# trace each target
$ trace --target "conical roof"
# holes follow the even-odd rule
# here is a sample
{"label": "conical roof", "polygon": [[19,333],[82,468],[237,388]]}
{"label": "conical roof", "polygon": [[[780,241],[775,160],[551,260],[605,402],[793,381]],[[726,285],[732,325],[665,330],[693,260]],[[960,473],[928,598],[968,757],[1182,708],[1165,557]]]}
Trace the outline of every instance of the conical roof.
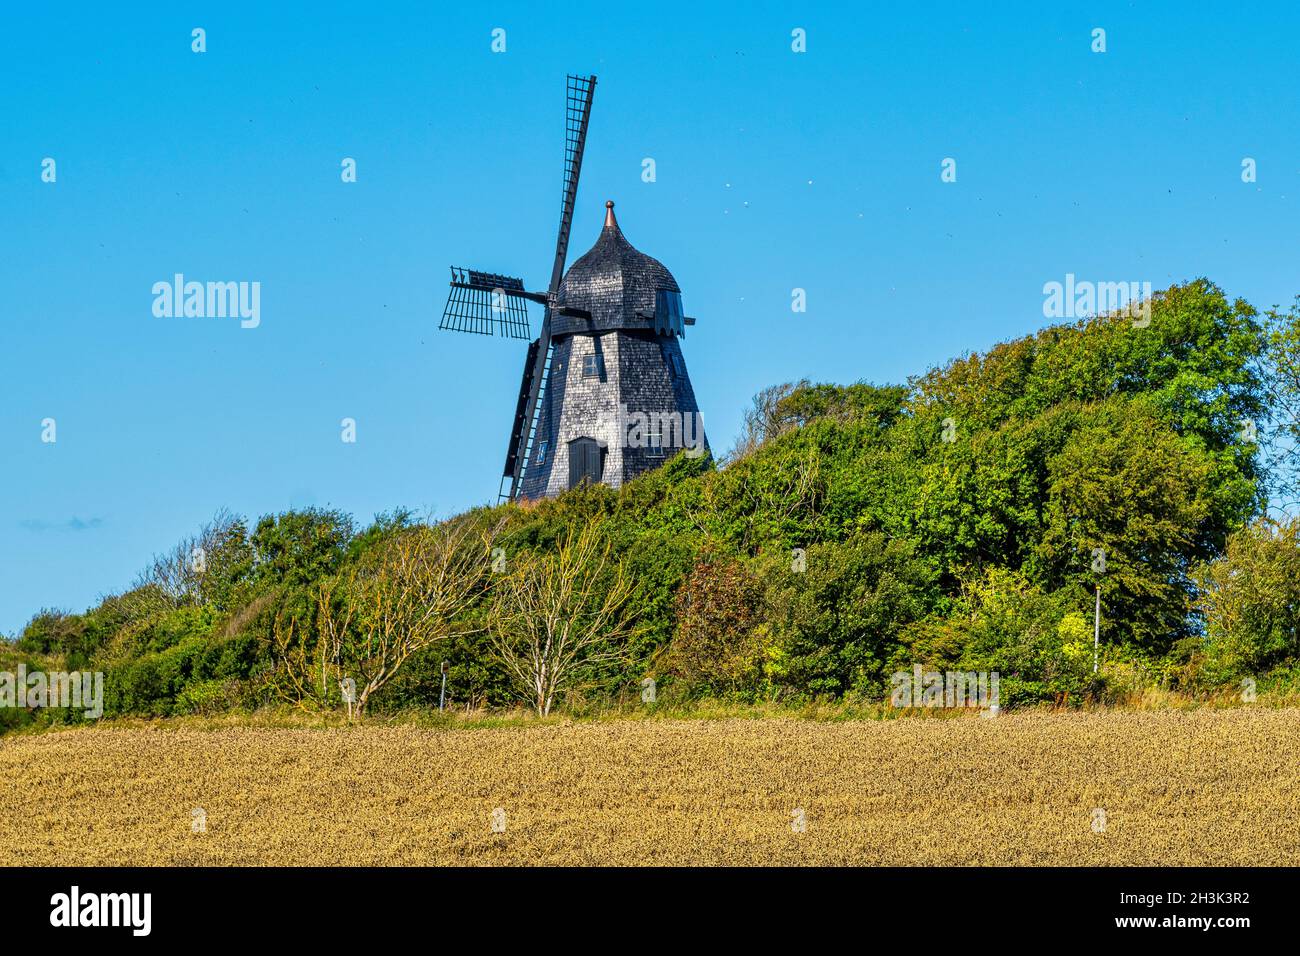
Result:
{"label": "conical roof", "polygon": [[590,250],[574,262],[565,275],[559,289],[560,305],[587,311],[592,317],[590,328],[635,326],[645,324],[636,320],[637,312],[652,316],[656,308],[656,291],[681,292],[671,273],[657,260],[635,249],[622,234],[613,211],[614,203],[608,200],[604,225],[599,238]]}

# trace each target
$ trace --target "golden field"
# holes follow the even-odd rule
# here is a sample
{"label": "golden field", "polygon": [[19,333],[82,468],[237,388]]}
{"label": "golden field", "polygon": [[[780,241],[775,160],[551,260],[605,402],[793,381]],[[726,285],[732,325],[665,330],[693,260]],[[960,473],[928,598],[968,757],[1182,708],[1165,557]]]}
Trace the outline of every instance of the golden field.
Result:
{"label": "golden field", "polygon": [[[1024,713],[983,718],[824,722],[794,719],[632,720],[442,729],[395,726],[197,728],[170,724],[86,729],[0,738],[0,844],[8,848],[7,864],[277,865],[282,864],[442,865],[549,864],[1150,864],[1300,864],[1300,709],[1207,709],[1175,712]],[[505,810],[505,832],[493,832],[494,809]],[[205,832],[193,832],[194,809],[205,812]],[[796,810],[803,810],[805,832],[792,830]],[[1105,811],[1105,826],[1094,829],[1095,808]]]}

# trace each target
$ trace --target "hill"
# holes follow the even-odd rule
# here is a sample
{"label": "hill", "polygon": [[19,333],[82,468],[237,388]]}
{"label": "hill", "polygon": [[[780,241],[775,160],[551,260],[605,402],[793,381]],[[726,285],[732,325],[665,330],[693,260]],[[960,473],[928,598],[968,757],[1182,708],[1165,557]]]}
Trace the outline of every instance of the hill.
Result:
{"label": "hill", "polygon": [[[34,617],[0,665],[104,672],[107,715],[174,715],[273,705],[338,709],[348,697],[367,712],[438,705],[443,660],[456,705],[555,707],[574,714],[641,694],[649,678],[665,701],[717,697],[741,701],[888,700],[893,675],[914,669],[1000,675],[1000,705],[1116,700],[1151,686],[1197,695],[1295,686],[1300,655],[1300,561],[1294,526],[1263,522],[1269,487],[1257,433],[1277,410],[1269,353],[1280,333],[1249,305],[1200,280],[1157,294],[1148,324],[1118,314],[1052,327],[930,371],[903,385],[790,383],[758,395],[737,448],[721,462],[682,455],[617,491],[594,485],[531,506],[502,505],[431,524],[399,509],[360,529],[345,513],[313,509],[266,516],[253,524],[227,513],[153,562],[134,588],[78,615],[48,610]],[[80,719],[57,711],[0,710],[0,725]],[[1100,667],[1094,672],[1092,612],[1098,587],[1102,609]]]}

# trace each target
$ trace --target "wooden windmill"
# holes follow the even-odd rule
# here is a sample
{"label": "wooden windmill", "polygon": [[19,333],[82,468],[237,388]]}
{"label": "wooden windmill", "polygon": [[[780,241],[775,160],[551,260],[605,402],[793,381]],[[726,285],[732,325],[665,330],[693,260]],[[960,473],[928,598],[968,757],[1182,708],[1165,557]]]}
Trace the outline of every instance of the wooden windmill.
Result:
{"label": "wooden windmill", "polygon": [[544,307],[540,333],[528,346],[503,472],[501,496],[515,500],[553,495],[585,481],[615,485],[661,463],[678,447],[696,455],[708,449],[679,341],[694,320],[683,315],[679,285],[660,262],[634,249],[621,233],[610,201],[598,242],[565,273],[569,237],[597,77],[568,76],[566,90],[566,135],[562,209],[548,291],[528,292],[520,278],[455,267],[440,329],[525,339],[531,337],[527,305],[534,302]]}

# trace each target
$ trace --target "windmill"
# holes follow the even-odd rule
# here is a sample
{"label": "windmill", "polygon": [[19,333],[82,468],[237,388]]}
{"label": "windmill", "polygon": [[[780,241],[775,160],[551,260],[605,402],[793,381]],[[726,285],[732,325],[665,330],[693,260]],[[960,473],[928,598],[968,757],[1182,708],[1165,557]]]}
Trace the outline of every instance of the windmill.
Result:
{"label": "windmill", "polygon": [[529,292],[520,278],[454,266],[440,329],[529,340],[528,302],[544,307],[539,336],[528,345],[503,472],[500,496],[515,500],[553,495],[582,482],[603,482],[616,487],[639,473],[662,464],[674,447],[696,456],[708,448],[678,339],[695,320],[684,316],[678,284],[662,263],[634,249],[622,235],[609,200],[601,234],[595,245],[566,272],[567,249],[597,77],[569,76],[566,85],[566,129],[561,217],[547,292]]}

